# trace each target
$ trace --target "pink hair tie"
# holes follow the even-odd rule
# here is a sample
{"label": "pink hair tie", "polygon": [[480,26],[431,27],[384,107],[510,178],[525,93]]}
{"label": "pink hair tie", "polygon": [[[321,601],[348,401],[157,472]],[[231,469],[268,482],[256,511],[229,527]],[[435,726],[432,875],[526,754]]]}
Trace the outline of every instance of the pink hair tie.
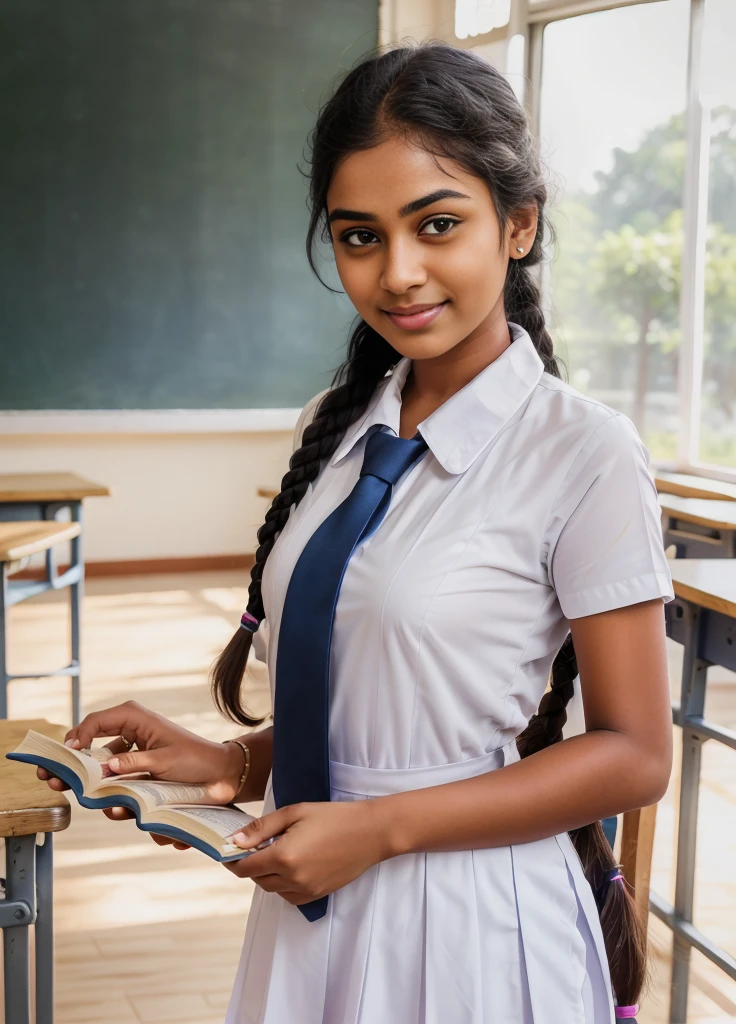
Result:
{"label": "pink hair tie", "polygon": [[246,611],[241,617],[240,627],[254,634],[258,630],[260,623],[257,618]]}
{"label": "pink hair tie", "polygon": [[609,881],[617,881],[619,880],[624,881],[624,876],[619,872],[620,873],[616,874],[609,879]]}
{"label": "pink hair tie", "polygon": [[639,1005],[637,1004],[627,1006],[615,1006],[615,1014],[616,1018],[634,1018],[639,1011]]}

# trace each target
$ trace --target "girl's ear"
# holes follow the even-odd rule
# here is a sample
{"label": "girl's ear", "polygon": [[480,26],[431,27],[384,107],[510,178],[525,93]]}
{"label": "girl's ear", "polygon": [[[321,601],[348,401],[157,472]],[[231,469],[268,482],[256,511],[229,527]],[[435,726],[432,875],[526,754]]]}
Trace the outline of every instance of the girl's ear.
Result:
{"label": "girl's ear", "polygon": [[538,205],[534,203],[513,212],[510,216],[508,232],[508,251],[511,258],[521,258],[522,254],[518,252],[517,246],[522,248],[524,255],[528,253],[532,247],[537,232],[538,220]]}

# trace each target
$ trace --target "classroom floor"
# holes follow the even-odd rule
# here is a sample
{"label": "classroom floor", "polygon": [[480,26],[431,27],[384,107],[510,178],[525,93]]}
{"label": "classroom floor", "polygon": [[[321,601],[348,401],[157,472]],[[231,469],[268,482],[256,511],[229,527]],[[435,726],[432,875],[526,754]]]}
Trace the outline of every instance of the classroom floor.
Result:
{"label": "classroom floor", "polygon": [[[72,804],[72,824],[55,842],[56,1024],[222,1024],[239,954],[252,892],[252,883],[238,879],[197,852],[160,848],[129,822],[118,823]],[[83,662],[83,698],[85,712],[133,699],[210,738],[223,739],[241,731],[221,718],[211,704],[206,682],[208,666],[230,636],[245,603],[247,578],[239,572],[88,581],[85,607]],[[729,750],[710,742],[704,750],[700,809],[696,924],[736,956],[736,759]],[[64,595],[50,595],[15,607],[10,616],[10,670],[17,672],[56,666],[66,658],[67,606]],[[711,1024],[736,1020],[736,985],[699,954],[693,953],[688,1024]],[[59,679],[11,683],[10,718],[43,718],[67,724],[69,715],[68,682]],[[650,917],[653,976],[639,1024],[666,1024],[671,942],[667,929]],[[652,887],[672,901],[675,784],[659,807]],[[736,728],[736,677],[725,670],[711,670],[707,715],[717,722]],[[261,713],[267,708],[267,681],[254,665],[251,707]],[[680,661],[679,648],[671,644],[671,674],[675,688]]]}

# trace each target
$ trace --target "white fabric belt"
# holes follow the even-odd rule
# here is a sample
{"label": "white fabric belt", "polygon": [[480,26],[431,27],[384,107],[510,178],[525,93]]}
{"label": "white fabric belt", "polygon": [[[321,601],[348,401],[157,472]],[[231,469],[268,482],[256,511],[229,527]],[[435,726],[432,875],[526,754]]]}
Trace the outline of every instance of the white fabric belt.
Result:
{"label": "white fabric belt", "polygon": [[368,797],[375,797],[440,785],[478,776],[502,767],[519,759],[515,739],[508,744],[475,758],[439,765],[400,769],[385,769],[359,766],[330,761],[330,783],[333,791]]}

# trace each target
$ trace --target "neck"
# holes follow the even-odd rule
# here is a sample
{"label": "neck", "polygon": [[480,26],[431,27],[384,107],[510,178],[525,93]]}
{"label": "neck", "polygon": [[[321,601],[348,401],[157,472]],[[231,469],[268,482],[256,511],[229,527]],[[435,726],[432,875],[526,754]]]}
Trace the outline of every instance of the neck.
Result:
{"label": "neck", "polygon": [[485,320],[465,339],[446,352],[436,357],[425,359],[414,359],[402,393],[402,402],[416,402],[438,406],[464,387],[509,347],[511,339],[507,322],[503,313],[490,324]]}
{"label": "neck", "polygon": [[494,315],[492,324],[487,317],[468,337],[440,356],[420,360],[414,359],[402,391],[401,420],[401,437],[412,437],[416,431],[416,426],[458,391],[464,387],[509,347],[511,339],[507,322],[503,312]]}

